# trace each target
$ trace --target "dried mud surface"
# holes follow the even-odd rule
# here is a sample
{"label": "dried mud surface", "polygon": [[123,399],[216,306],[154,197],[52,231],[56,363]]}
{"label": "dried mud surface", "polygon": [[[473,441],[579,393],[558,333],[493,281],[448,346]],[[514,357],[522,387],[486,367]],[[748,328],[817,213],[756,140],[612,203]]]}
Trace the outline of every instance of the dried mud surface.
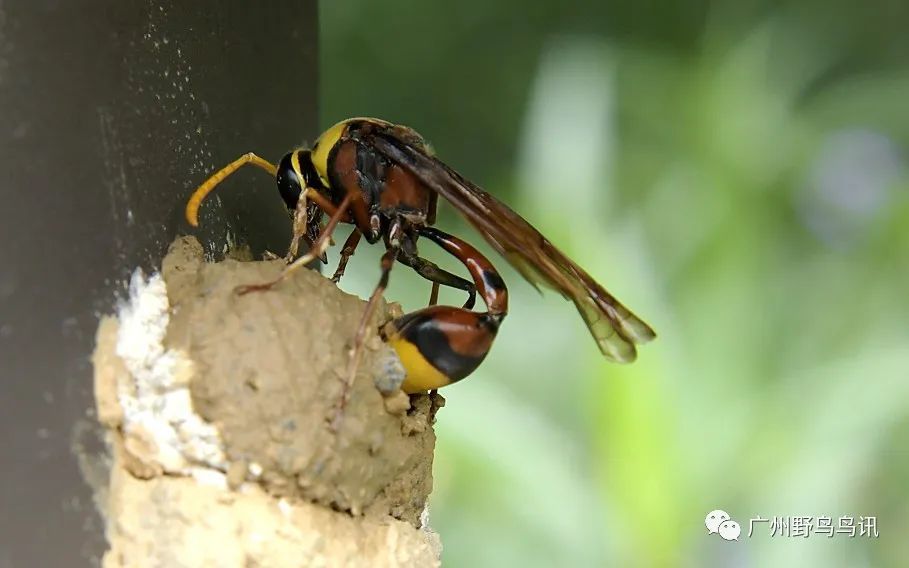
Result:
{"label": "dried mud surface", "polygon": [[[282,261],[205,263],[200,244],[190,236],[175,240],[162,266],[162,276],[137,283],[131,293],[132,311],[121,309],[120,318],[105,317],[99,327],[95,357],[95,387],[99,418],[109,429],[114,458],[108,497],[108,538],[112,546],[104,561],[106,566],[166,564],[175,566],[230,565],[296,566],[305,565],[437,566],[440,545],[421,517],[432,486],[433,424],[436,411],[444,402],[440,396],[381,395],[375,383],[387,383],[390,351],[372,331],[391,314],[383,303],[377,311],[349,401],[336,433],[330,427],[348,364],[348,351],[365,303],[343,292],[322,275],[304,269],[268,291],[237,295],[236,286],[267,281],[282,271]],[[133,563],[139,558],[152,558],[151,550],[159,551],[156,561]],[[158,296],[147,296],[155,283]],[[274,560],[285,553],[285,563]]]}

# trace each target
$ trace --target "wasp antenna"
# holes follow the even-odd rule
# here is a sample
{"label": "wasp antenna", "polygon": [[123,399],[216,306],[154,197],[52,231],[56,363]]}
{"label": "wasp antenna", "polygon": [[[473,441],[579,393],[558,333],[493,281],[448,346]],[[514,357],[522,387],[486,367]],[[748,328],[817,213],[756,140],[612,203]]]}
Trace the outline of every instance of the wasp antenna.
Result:
{"label": "wasp antenna", "polygon": [[185,217],[188,223],[194,227],[198,226],[198,211],[205,198],[216,186],[244,165],[252,164],[266,171],[274,177],[277,171],[274,165],[254,153],[250,152],[241,156],[212,175],[195,190],[186,204]]}

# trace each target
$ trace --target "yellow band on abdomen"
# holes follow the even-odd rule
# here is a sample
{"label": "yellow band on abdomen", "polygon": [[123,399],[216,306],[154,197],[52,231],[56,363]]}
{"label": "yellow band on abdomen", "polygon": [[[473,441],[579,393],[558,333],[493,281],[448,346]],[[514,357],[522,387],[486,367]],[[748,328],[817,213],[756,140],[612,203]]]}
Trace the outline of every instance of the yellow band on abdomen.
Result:
{"label": "yellow band on abdomen", "polygon": [[406,371],[406,376],[401,388],[405,393],[417,393],[440,388],[451,383],[450,379],[429,363],[415,345],[403,339],[395,339],[388,342],[398,355]]}

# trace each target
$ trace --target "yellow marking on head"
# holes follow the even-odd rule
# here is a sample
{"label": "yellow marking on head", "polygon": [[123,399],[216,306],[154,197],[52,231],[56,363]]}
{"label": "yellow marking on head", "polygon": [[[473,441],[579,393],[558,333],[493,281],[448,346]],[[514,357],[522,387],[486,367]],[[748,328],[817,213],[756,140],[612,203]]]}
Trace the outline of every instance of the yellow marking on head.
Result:
{"label": "yellow marking on head", "polygon": [[293,170],[297,177],[298,182],[301,187],[306,187],[306,180],[304,179],[300,162],[300,154],[299,150],[294,150],[291,154],[291,165]]}
{"label": "yellow marking on head", "polygon": [[401,387],[405,393],[418,393],[440,388],[451,383],[451,379],[430,364],[415,345],[403,339],[395,338],[389,341],[389,345],[396,351],[406,371],[406,376]]}
{"label": "yellow marking on head", "polygon": [[297,178],[298,183],[302,189],[296,206],[296,212],[292,215],[294,219],[294,231],[297,231],[296,227],[298,223],[306,221],[297,220],[297,214],[304,212],[307,206],[307,196],[309,188],[303,175],[300,160],[300,150],[294,150],[291,154],[291,166]]}

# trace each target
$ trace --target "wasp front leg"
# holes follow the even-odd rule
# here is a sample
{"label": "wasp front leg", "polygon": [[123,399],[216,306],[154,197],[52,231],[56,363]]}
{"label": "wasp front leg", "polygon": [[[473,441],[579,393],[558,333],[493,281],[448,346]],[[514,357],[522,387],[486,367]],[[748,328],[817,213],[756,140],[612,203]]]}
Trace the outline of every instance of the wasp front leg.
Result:
{"label": "wasp front leg", "polygon": [[[299,251],[299,244],[301,240],[305,241],[307,248],[311,249],[321,232],[321,222],[324,212],[316,202],[306,198],[310,191],[304,190],[291,214],[293,222],[292,227],[292,237],[284,260],[288,264],[297,258]],[[328,260],[324,252],[320,259],[323,263]]]}
{"label": "wasp front leg", "polygon": [[353,196],[349,193],[337,208],[332,208],[331,217],[319,236],[313,244],[312,248],[306,253],[287,265],[278,277],[271,281],[259,284],[241,286],[236,289],[241,296],[251,292],[270,290],[274,286],[288,278],[292,273],[324,255],[329,245],[332,233],[337,225],[345,216]]}
{"label": "wasp front leg", "polygon": [[468,268],[474,284],[487,306],[487,312],[481,313],[449,306],[432,306],[407,314],[388,323],[381,330],[382,336],[397,353],[406,371],[406,376],[401,389],[408,393],[416,393],[439,388],[463,379],[475,370],[488,354],[501,322],[507,313],[507,290],[499,274],[488,260],[469,244],[455,237],[431,228],[422,228],[420,234],[432,240],[457,258]]}

